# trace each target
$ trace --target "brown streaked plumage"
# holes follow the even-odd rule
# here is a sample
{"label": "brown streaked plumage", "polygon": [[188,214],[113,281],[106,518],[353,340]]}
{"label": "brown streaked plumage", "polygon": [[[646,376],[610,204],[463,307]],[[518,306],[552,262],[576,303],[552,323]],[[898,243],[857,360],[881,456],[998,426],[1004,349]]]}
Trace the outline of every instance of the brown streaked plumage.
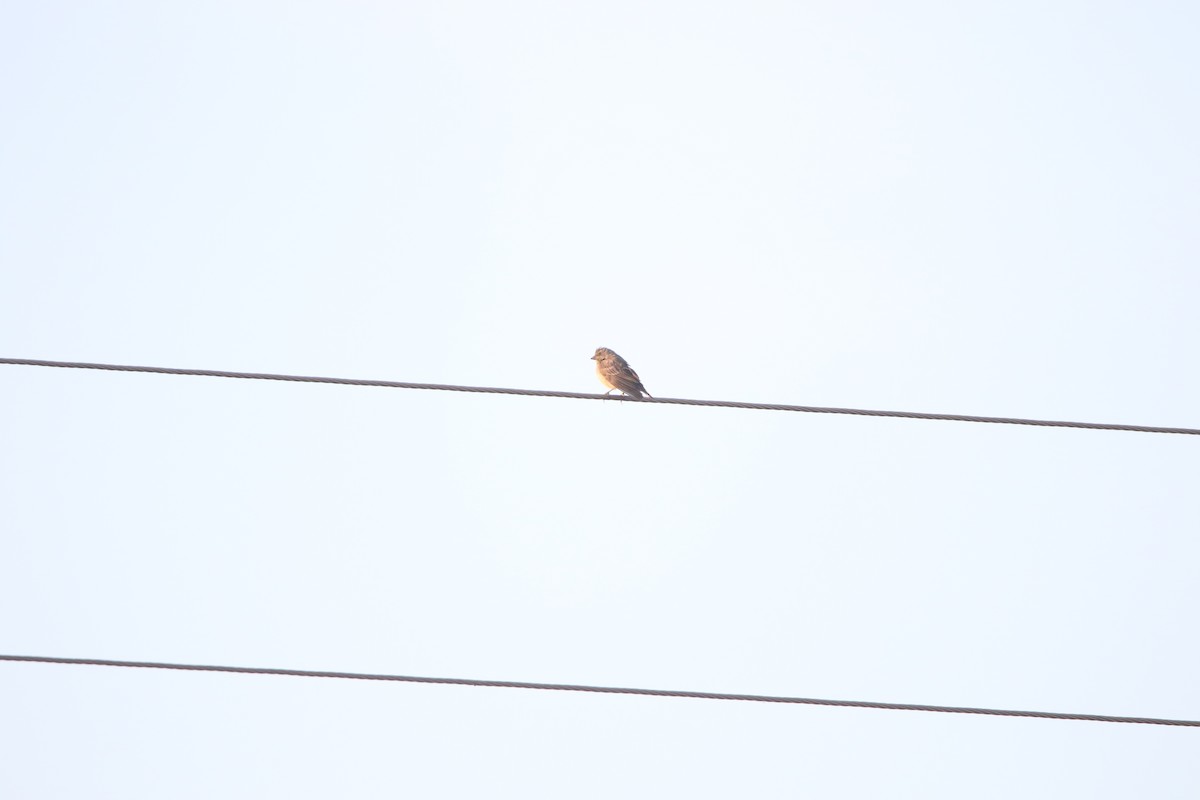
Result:
{"label": "brown streaked plumage", "polygon": [[652,397],[642,384],[637,374],[622,357],[608,348],[599,347],[591,358],[596,361],[596,372],[601,382],[611,391],[618,390],[627,395],[640,399],[644,396]]}

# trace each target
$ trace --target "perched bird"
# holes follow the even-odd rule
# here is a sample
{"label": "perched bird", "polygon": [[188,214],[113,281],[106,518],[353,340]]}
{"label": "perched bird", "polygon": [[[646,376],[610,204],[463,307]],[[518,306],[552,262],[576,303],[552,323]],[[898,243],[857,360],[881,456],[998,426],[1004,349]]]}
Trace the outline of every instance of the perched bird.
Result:
{"label": "perched bird", "polygon": [[644,394],[647,398],[651,396],[642,384],[638,375],[621,356],[607,348],[601,347],[596,350],[592,359],[596,361],[596,372],[601,382],[609,389],[609,393],[614,389],[641,400]]}

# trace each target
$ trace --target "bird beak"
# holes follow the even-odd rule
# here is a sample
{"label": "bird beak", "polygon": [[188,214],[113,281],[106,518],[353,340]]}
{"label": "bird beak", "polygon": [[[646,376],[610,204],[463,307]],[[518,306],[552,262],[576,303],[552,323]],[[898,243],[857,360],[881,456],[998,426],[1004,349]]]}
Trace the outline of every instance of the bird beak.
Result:
{"label": "bird beak", "polygon": [[594,354],[591,358],[590,356],[590,360],[596,360],[597,357]]}

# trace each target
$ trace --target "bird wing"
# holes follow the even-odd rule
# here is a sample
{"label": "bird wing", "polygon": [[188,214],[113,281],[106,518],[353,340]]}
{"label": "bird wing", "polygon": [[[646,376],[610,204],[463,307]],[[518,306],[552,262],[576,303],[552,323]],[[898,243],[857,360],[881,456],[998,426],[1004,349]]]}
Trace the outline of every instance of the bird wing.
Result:
{"label": "bird wing", "polygon": [[639,398],[645,395],[650,396],[642,384],[636,372],[626,364],[617,364],[609,375],[609,379],[621,391]]}

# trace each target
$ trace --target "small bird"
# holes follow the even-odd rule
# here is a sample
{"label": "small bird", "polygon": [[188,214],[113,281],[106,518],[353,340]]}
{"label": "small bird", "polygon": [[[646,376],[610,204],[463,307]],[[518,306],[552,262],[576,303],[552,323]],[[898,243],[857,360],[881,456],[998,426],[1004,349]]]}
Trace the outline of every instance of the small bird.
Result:
{"label": "small bird", "polygon": [[642,384],[638,375],[621,356],[607,348],[599,347],[591,358],[596,361],[596,372],[600,380],[609,390],[606,394],[617,389],[627,395],[640,399],[651,396]]}

